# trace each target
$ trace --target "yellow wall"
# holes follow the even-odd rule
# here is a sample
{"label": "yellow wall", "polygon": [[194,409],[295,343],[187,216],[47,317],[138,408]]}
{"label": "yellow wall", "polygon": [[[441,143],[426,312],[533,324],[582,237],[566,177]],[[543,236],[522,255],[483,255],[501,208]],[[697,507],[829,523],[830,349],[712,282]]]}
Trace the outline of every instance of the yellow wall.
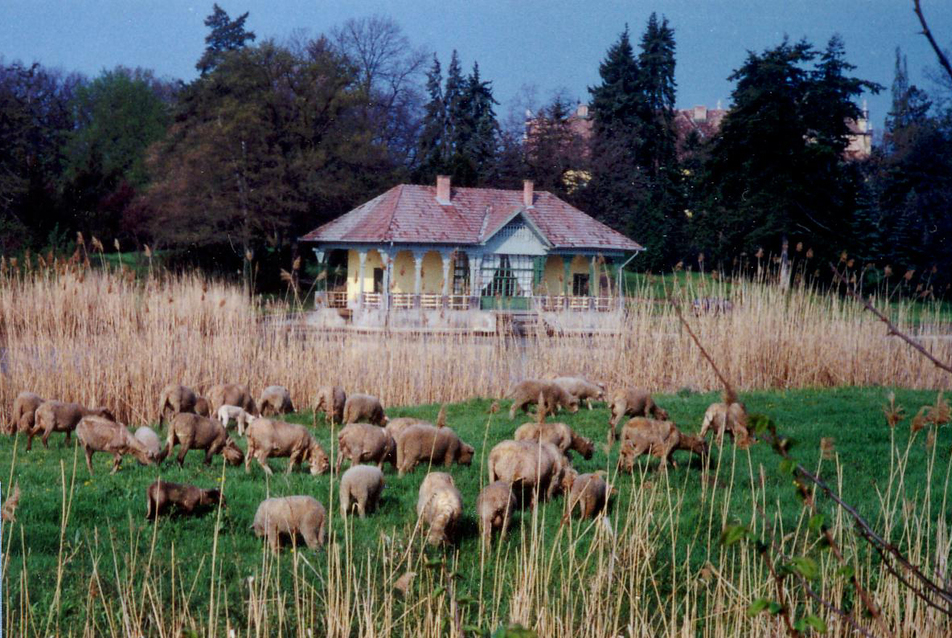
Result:
{"label": "yellow wall", "polygon": [[555,296],[563,294],[563,285],[564,273],[563,258],[560,256],[550,255],[546,259],[542,282],[543,289],[542,293],[546,295]]}
{"label": "yellow wall", "polygon": [[[432,251],[425,253],[422,265],[422,293],[441,293],[443,280],[442,261],[440,253]],[[453,276],[451,271],[450,276]]]}
{"label": "yellow wall", "polygon": [[[360,263],[357,250],[351,249],[348,252],[347,275],[347,292],[348,300],[356,301],[359,291],[359,281]],[[373,292],[373,272],[375,268],[383,268],[381,256],[377,250],[371,249],[367,253],[364,270],[364,293]]]}
{"label": "yellow wall", "polygon": [[392,292],[399,293],[414,293],[414,287],[415,267],[412,252],[408,251],[401,251],[396,254],[394,262],[392,276]]}

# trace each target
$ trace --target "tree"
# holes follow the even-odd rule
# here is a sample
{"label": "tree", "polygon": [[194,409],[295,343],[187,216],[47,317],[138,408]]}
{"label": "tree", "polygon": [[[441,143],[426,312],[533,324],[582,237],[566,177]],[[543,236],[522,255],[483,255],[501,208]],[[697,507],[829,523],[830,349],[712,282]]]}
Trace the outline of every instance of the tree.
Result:
{"label": "tree", "polygon": [[466,167],[453,175],[462,183],[475,186],[485,184],[493,179],[495,161],[498,148],[498,124],[493,106],[498,104],[494,98],[490,81],[484,81],[480,78],[478,63],[474,62],[473,71],[466,79],[462,97],[458,102],[459,108],[455,118],[455,166],[460,165]]}
{"label": "tree", "polygon": [[426,88],[429,98],[425,107],[417,153],[418,162],[414,177],[417,182],[432,183],[437,175],[445,172],[449,153],[448,127],[445,102],[442,87],[441,64],[434,54],[432,67],[427,73]]}
{"label": "tree", "polygon": [[579,129],[574,128],[570,119],[576,110],[564,94],[557,93],[526,125],[525,158],[525,176],[532,179],[538,189],[550,191],[563,199],[572,200],[577,197],[580,185],[584,183],[590,157],[585,142]]}
{"label": "tree", "polygon": [[225,52],[234,51],[244,48],[249,41],[254,41],[256,37],[254,32],[246,31],[244,25],[249,13],[245,13],[234,20],[229,19],[228,14],[215,2],[212,14],[206,17],[204,24],[211,29],[211,33],[205,38],[206,48],[196,67],[203,77],[209,73],[220,63]]}

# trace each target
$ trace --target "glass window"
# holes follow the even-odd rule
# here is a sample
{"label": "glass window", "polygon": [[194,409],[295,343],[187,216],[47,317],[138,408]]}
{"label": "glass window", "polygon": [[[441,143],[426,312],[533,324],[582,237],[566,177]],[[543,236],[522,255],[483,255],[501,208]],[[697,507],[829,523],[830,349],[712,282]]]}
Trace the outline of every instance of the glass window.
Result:
{"label": "glass window", "polygon": [[453,283],[453,295],[464,295],[469,293],[469,281],[470,273],[468,257],[465,253],[459,252],[455,254],[454,262]]}
{"label": "glass window", "polygon": [[481,273],[484,284],[482,292],[483,296],[493,296],[500,295],[505,297],[526,296],[531,295],[534,272],[534,257],[529,255],[488,255],[483,258]]}

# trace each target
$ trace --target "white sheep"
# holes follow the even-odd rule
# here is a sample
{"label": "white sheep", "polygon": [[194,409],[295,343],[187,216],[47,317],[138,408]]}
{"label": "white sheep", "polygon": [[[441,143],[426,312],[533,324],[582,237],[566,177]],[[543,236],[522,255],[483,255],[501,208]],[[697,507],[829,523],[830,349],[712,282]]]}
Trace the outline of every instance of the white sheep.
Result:
{"label": "white sheep", "polygon": [[255,417],[239,406],[227,405],[221,405],[217,412],[217,418],[227,429],[233,419],[237,426],[239,436],[244,436],[245,428],[252,422]]}

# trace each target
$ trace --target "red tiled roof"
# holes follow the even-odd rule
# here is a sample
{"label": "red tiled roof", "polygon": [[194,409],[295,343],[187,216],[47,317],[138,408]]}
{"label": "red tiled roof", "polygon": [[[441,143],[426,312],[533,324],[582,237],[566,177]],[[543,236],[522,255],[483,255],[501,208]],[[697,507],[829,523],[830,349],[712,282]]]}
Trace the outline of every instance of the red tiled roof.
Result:
{"label": "red tiled roof", "polygon": [[535,192],[533,206],[526,209],[523,203],[523,191],[476,188],[452,188],[449,206],[436,201],[436,186],[399,185],[302,237],[305,242],[332,242],[478,244],[490,238],[518,212],[522,212],[554,248],[583,248],[624,251],[643,250],[640,245],[544,190]]}

